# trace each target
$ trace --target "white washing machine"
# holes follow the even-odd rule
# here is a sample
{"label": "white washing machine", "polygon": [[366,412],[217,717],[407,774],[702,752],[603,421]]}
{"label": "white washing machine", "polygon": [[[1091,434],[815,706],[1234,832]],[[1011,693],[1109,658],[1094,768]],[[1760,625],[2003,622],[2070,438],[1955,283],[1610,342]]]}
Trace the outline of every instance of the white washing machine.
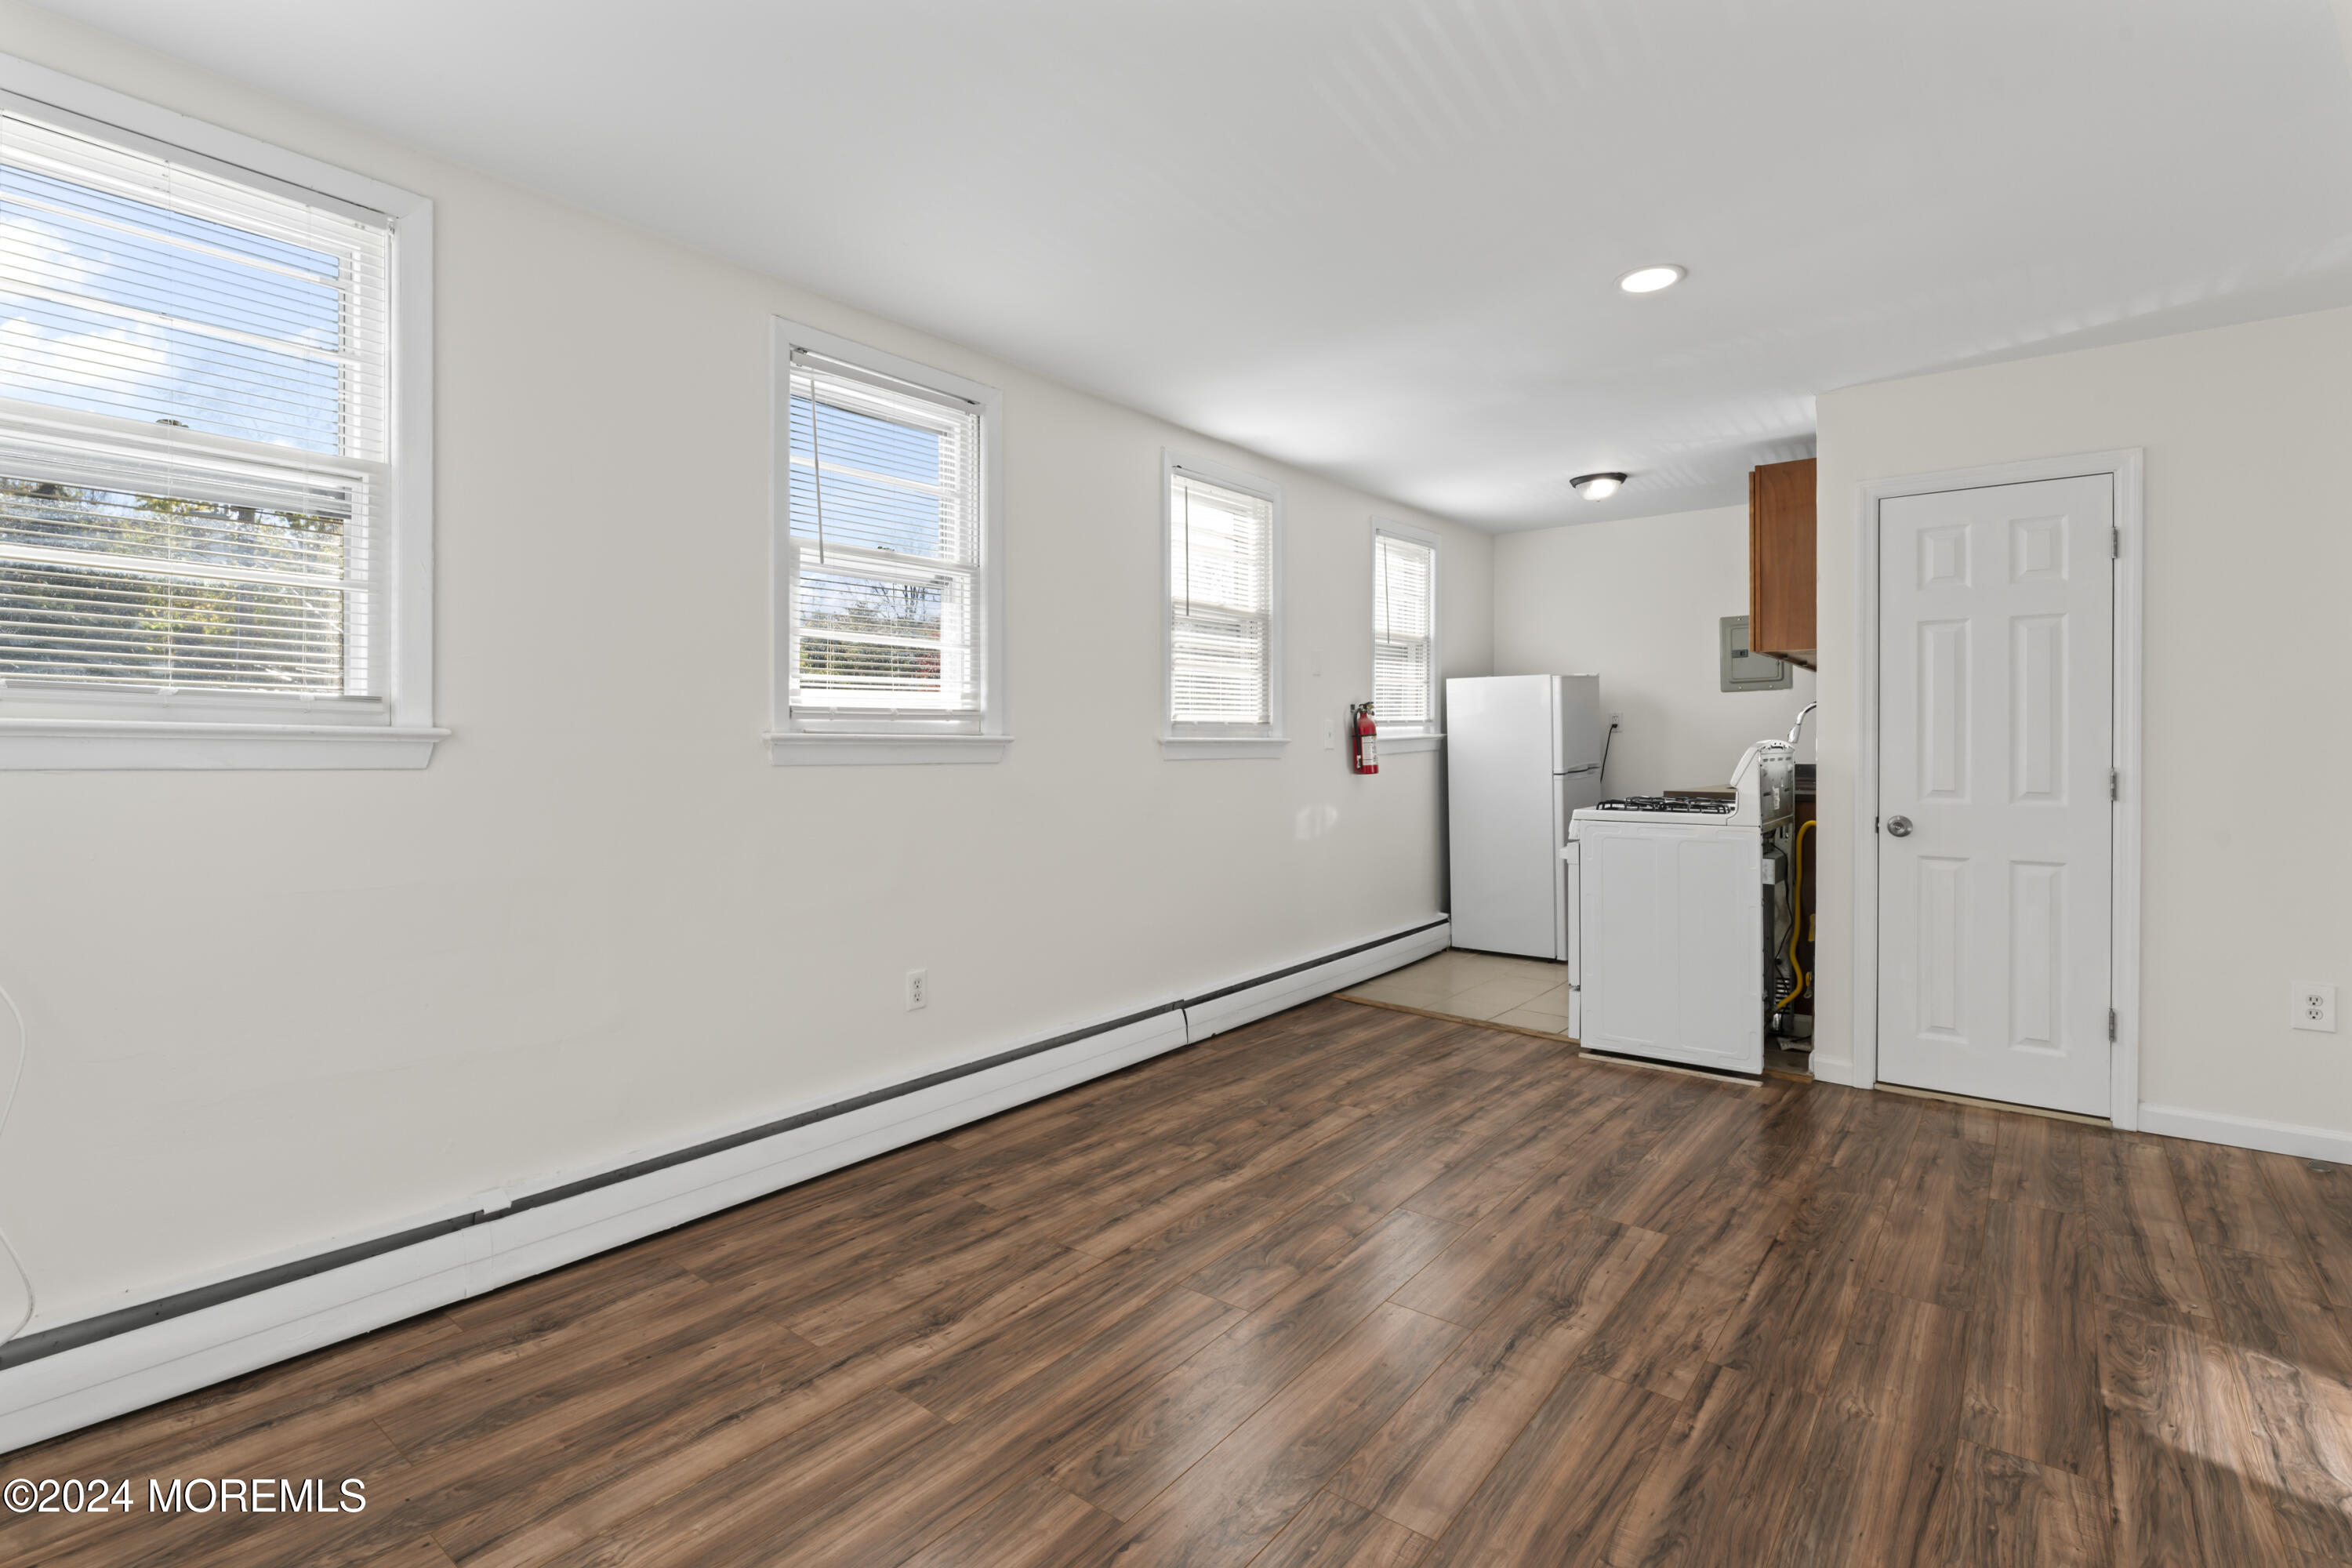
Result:
{"label": "white washing machine", "polygon": [[1749,748],[1733,779],[1734,799],[1721,802],[1679,797],[1633,797],[1580,810],[1572,817],[1572,843],[1562,851],[1578,919],[1570,937],[1575,1033],[1583,1048],[1751,1075],[1760,1074],[1772,970],[1770,911],[1779,859],[1768,844],[1793,810],[1793,769],[1788,746],[1766,741]]}

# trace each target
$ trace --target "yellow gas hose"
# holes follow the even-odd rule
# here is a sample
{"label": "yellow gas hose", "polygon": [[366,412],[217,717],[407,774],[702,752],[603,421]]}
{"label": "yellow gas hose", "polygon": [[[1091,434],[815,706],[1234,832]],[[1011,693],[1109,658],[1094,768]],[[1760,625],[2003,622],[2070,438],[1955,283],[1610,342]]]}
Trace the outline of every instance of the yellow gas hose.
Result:
{"label": "yellow gas hose", "polygon": [[1792,877],[1791,935],[1789,949],[1789,958],[1796,979],[1793,988],[1773,1005],[1777,1013],[1803,992],[1808,977],[1798,960],[1800,938],[1803,930],[1802,890],[1802,846],[1805,837],[1817,824],[1809,819],[1800,826],[1791,848]]}

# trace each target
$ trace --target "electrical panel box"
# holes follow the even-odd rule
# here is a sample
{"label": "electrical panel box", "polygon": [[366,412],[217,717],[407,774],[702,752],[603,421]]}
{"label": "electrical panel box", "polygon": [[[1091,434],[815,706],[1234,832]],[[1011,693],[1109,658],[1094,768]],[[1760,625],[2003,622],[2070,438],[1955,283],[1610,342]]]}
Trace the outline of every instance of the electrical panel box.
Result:
{"label": "electrical panel box", "polygon": [[1783,690],[1792,686],[1792,667],[1788,660],[1752,651],[1749,645],[1749,616],[1724,616],[1720,623],[1720,689],[1725,692]]}

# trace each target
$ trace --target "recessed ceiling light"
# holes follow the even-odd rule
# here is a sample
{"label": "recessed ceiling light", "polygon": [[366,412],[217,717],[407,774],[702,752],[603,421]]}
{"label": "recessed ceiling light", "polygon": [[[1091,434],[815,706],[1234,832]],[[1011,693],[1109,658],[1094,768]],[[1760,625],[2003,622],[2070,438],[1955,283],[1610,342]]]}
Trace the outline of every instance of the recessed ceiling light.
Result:
{"label": "recessed ceiling light", "polygon": [[1588,500],[1601,500],[1616,493],[1629,477],[1623,472],[1601,472],[1585,474],[1572,478],[1570,482],[1572,488]]}
{"label": "recessed ceiling light", "polygon": [[1671,264],[1656,264],[1637,268],[1622,276],[1617,282],[1620,289],[1629,293],[1643,294],[1663,290],[1681,281],[1687,275],[1685,268]]}

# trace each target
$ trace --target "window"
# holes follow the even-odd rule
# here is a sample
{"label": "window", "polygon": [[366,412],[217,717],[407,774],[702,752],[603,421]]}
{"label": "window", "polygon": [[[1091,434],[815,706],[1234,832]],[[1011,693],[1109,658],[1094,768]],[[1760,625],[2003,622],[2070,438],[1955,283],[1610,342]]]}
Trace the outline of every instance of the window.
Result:
{"label": "window", "polygon": [[1163,458],[1164,537],[1167,576],[1165,753],[1171,757],[1279,756],[1281,745],[1280,605],[1280,496],[1278,488],[1237,471],[1167,454]]}
{"label": "window", "polygon": [[[441,732],[429,727],[429,480],[417,436],[429,417],[425,339],[403,306],[422,300],[425,203],[369,182],[13,61],[4,79],[43,89],[42,99],[0,89],[0,767],[425,766]],[[165,145],[141,132],[142,120],[207,146]],[[409,341],[415,353],[395,367],[394,345]]]}
{"label": "window", "polygon": [[1433,536],[1382,522],[1373,531],[1372,605],[1374,715],[1384,748],[1398,749],[1401,742],[1438,734],[1436,616],[1437,548]]}
{"label": "window", "polygon": [[987,388],[791,323],[778,322],[777,714],[768,740],[777,762],[992,762],[1003,754],[992,489],[995,395]]}

